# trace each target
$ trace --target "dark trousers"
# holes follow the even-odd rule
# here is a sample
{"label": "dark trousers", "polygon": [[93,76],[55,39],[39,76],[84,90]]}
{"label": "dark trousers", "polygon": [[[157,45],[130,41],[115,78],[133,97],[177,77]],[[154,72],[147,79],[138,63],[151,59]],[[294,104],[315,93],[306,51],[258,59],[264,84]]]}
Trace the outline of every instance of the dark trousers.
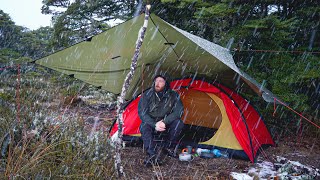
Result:
{"label": "dark trousers", "polygon": [[140,127],[141,136],[143,141],[144,147],[149,155],[157,154],[156,153],[156,145],[154,141],[154,136],[157,134],[163,133],[167,133],[169,135],[165,136],[164,137],[164,141],[166,141],[166,145],[164,145],[168,148],[173,148],[179,137],[184,125],[182,120],[175,120],[170,124],[166,125],[166,130],[163,132],[157,132],[154,127],[151,126],[145,123],[142,123]]}

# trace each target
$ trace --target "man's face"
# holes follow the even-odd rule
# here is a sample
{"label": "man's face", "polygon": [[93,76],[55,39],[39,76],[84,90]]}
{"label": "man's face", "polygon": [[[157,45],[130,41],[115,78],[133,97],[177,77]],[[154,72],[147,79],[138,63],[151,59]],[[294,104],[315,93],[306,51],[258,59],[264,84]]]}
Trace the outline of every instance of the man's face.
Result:
{"label": "man's face", "polygon": [[164,90],[166,82],[162,77],[157,77],[155,80],[155,90],[156,92],[160,92]]}

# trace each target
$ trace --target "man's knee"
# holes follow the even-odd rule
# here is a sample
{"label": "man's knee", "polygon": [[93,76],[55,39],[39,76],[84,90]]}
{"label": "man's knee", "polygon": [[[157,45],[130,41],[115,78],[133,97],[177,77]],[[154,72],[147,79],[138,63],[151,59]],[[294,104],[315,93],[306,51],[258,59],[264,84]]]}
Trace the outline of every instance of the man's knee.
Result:
{"label": "man's knee", "polygon": [[184,125],[183,121],[179,119],[174,121],[169,125],[170,127],[171,128],[175,130],[179,130],[178,131],[183,129]]}
{"label": "man's knee", "polygon": [[182,132],[184,125],[184,124],[182,120],[179,119],[174,121],[170,124],[169,125],[169,130],[170,134],[176,136],[180,136],[178,135]]}

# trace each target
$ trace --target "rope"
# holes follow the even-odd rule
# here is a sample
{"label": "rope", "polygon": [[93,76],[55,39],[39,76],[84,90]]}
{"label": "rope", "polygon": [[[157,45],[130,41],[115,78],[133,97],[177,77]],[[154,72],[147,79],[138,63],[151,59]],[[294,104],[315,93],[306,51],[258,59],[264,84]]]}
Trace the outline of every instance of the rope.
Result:
{"label": "rope", "polygon": [[273,161],[268,155],[265,150],[261,147],[261,143],[260,143],[256,140],[260,146],[260,148],[259,149],[263,157],[269,161],[269,162],[273,162]]}
{"label": "rope", "polygon": [[286,107],[290,110],[299,115],[299,116],[307,121],[316,127],[320,129],[320,126],[310,120],[305,117],[300,113],[299,113],[284,103],[276,98],[274,98],[274,111],[273,115],[275,115],[276,105],[276,101],[277,101],[281,104]]}
{"label": "rope", "polygon": [[276,98],[274,96],[274,108],[273,117],[275,117],[276,111]]}
{"label": "rope", "polygon": [[5,66],[7,67],[0,68],[0,71],[11,68],[16,68],[13,66]]}
{"label": "rope", "polygon": [[290,51],[274,50],[253,50],[255,49],[249,50],[244,50],[234,49],[233,52],[261,52],[276,53],[296,53],[300,54],[307,53],[316,54],[320,54],[320,51],[311,52],[309,51],[300,51],[296,50],[294,51]]}

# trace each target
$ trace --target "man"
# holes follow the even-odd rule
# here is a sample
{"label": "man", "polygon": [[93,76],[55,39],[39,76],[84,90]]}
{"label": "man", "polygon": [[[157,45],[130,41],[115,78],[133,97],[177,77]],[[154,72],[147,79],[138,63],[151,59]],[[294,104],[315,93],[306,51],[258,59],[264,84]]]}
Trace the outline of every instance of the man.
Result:
{"label": "man", "polygon": [[169,156],[177,157],[174,151],[175,144],[182,130],[184,125],[181,119],[183,112],[183,105],[178,94],[170,88],[169,83],[169,79],[164,75],[158,75],[153,79],[153,87],[143,93],[139,102],[138,108],[138,112],[139,116],[142,121],[140,128],[140,130],[144,146],[148,155],[148,157],[145,162],[145,165],[149,165],[153,163],[160,163],[160,161],[157,154],[156,147],[154,140],[154,134],[164,132],[168,133],[167,139],[165,139],[167,143],[164,150]]}

